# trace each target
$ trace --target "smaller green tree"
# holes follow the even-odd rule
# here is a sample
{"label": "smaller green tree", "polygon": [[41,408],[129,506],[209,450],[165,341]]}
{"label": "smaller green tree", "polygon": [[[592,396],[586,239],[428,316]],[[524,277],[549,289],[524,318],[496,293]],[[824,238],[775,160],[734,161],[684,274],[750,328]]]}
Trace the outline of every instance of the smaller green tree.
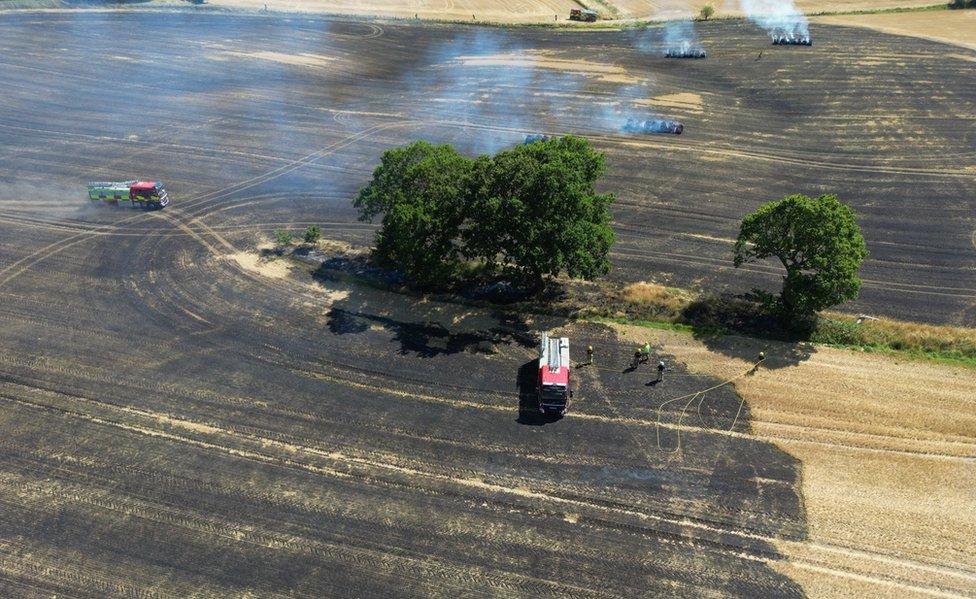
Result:
{"label": "smaller green tree", "polygon": [[305,243],[310,244],[314,244],[320,240],[321,236],[321,228],[317,225],[309,225],[305,230],[303,235],[303,239]]}
{"label": "smaller green tree", "polygon": [[780,261],[786,270],[779,299],[782,315],[790,326],[808,319],[818,311],[857,298],[861,282],[858,271],[868,252],[852,208],[840,203],[834,195],[822,195],[814,199],[801,195],[790,195],[781,200],[767,203],[743,220],[734,248],[734,266],[738,267],[745,263],[775,257]]}
{"label": "smaller green tree", "polygon": [[276,244],[280,246],[284,246],[288,245],[292,243],[293,238],[292,234],[288,231],[283,229],[275,229],[273,233],[274,240]]}
{"label": "smaller green tree", "polygon": [[714,7],[710,4],[706,4],[700,8],[700,16],[701,20],[706,21],[713,16],[715,11]]}

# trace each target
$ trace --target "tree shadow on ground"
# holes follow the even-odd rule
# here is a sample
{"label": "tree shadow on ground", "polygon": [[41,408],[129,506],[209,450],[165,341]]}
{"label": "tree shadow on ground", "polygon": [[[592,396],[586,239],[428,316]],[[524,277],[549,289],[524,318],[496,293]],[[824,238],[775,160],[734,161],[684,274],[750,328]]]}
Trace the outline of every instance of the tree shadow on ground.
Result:
{"label": "tree shadow on ground", "polygon": [[536,339],[522,316],[501,310],[474,310],[468,306],[433,300],[426,297],[398,291],[388,291],[363,283],[352,282],[340,275],[321,268],[312,276],[327,286],[341,285],[348,293],[344,298],[333,302],[327,314],[327,325],[329,332],[335,335],[362,334],[376,327],[392,333],[394,342],[399,344],[400,354],[412,354],[427,358],[439,355],[466,352],[492,354],[502,345],[536,346]]}
{"label": "tree shadow on ground", "polygon": [[563,419],[562,415],[542,413],[539,408],[536,383],[538,372],[538,360],[533,359],[520,366],[517,372],[516,385],[519,397],[519,412],[516,421],[520,424],[532,426],[542,426]]}
{"label": "tree shadow on ground", "polygon": [[792,331],[784,330],[781,321],[769,306],[769,298],[757,293],[737,294],[723,293],[702,295],[683,310],[682,318],[693,327],[693,336],[712,351],[751,362],[758,362],[760,351],[765,353],[764,367],[777,368],[795,365],[808,359],[817,349],[803,338],[808,334],[803,328]]}
{"label": "tree shadow on ground", "polygon": [[710,350],[731,357],[754,363],[760,363],[759,353],[763,352],[765,356],[761,363],[763,368],[775,369],[798,365],[807,360],[816,352],[816,348],[813,344],[806,342],[798,342],[780,341],[736,335],[718,335],[700,334],[696,332],[692,335]]}

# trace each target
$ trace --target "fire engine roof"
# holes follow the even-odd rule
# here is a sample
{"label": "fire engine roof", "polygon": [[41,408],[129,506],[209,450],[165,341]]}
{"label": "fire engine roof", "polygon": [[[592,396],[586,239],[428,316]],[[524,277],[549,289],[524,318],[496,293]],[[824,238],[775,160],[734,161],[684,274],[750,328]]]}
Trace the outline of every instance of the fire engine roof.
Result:
{"label": "fire engine roof", "polygon": [[130,189],[137,190],[150,190],[155,188],[156,183],[153,181],[137,181],[130,186]]}
{"label": "fire engine roof", "polygon": [[552,371],[546,366],[542,366],[541,371],[541,383],[544,385],[556,384],[557,385],[568,385],[569,379],[569,369],[566,367],[560,367],[556,370]]}

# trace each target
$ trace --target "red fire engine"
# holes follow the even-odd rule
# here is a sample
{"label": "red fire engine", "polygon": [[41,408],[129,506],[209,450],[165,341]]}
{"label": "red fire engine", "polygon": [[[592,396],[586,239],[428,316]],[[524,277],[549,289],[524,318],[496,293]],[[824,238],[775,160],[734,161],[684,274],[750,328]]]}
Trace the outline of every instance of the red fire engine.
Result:
{"label": "red fire engine", "polygon": [[539,363],[539,375],[537,389],[540,412],[547,414],[564,414],[570,406],[572,393],[570,387],[570,364],[569,341],[567,337],[551,338],[547,333],[543,333],[541,341]]}

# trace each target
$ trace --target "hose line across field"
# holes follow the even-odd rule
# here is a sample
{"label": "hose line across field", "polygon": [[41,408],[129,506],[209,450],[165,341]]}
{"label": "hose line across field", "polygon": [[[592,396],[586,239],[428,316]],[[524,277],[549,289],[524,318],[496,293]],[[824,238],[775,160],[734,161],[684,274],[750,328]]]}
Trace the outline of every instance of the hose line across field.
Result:
{"label": "hose line across field", "polygon": [[[739,379],[754,373],[763,362],[765,358],[761,358],[750,368],[735,376],[705,389],[673,398],[665,401],[658,406],[655,424],[656,441],[659,450],[674,453],[681,452],[681,434],[680,425],[689,406],[698,399],[697,409],[700,421],[704,424],[701,415],[701,406],[707,393],[730,384]],[[674,449],[666,449],[662,447],[660,431],[661,427],[661,418],[664,406],[684,399],[688,399],[680,414],[675,432],[677,436],[677,441]],[[740,395],[738,407],[730,425],[724,432],[732,433],[746,401]]]}

